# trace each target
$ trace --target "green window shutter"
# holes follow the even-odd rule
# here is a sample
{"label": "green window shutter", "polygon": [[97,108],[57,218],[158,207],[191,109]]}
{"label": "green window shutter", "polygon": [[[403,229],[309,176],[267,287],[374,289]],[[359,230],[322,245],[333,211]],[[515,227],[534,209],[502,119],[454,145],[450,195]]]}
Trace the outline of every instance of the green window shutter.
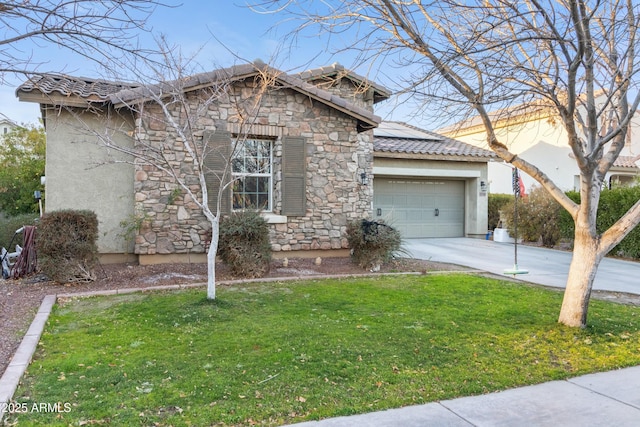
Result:
{"label": "green window shutter", "polygon": [[[223,131],[205,131],[203,138],[205,146],[205,156],[204,160],[205,172],[205,178],[209,196],[208,205],[212,212],[216,214],[216,204],[224,173],[226,168],[225,184],[230,182],[231,176],[230,162],[231,150],[231,133]],[[221,208],[221,214],[227,214],[231,212],[230,205],[230,186],[222,193]]]}
{"label": "green window shutter", "polygon": [[306,213],[306,175],[305,166],[306,144],[304,138],[292,137],[285,137],[283,141],[282,180],[282,215],[304,216]]}

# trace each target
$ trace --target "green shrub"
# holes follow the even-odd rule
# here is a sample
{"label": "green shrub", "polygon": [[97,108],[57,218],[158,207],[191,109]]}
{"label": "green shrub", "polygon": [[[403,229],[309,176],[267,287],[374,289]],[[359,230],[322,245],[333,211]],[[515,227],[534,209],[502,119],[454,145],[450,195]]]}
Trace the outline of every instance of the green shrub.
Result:
{"label": "green shrub", "polygon": [[[561,232],[559,224],[559,218],[562,208],[548,192],[540,187],[534,187],[527,197],[518,199],[518,230],[517,235],[525,241],[534,242],[542,241],[543,246],[548,247],[553,247],[561,240]],[[516,236],[514,225],[514,201],[512,200],[503,207],[503,213],[507,222],[509,232],[511,236]]]}
{"label": "green shrub", "polygon": [[[609,190],[603,190],[601,194],[596,225],[597,232],[601,233],[608,229],[626,213],[640,198],[640,187],[619,187]],[[634,258],[640,258],[640,229],[636,226],[610,253],[613,255]]]}
{"label": "green shrub", "polygon": [[[558,220],[560,230],[562,238],[574,240],[575,229],[575,225],[573,219],[569,213],[565,209],[561,209]],[[580,203],[580,193],[576,191],[569,191],[565,193],[571,200],[577,203]]]}
{"label": "green shrub", "polygon": [[[601,194],[596,225],[597,232],[601,233],[608,229],[626,213],[640,198],[640,187],[617,187],[610,190],[603,190]],[[633,258],[640,258],[640,229],[636,226],[610,253],[614,255]]]}
{"label": "green shrub", "polygon": [[393,258],[394,254],[400,250],[401,244],[401,236],[398,230],[386,224],[382,221],[371,221],[364,219],[350,222],[347,226],[347,238],[351,251],[352,261],[363,268],[377,270],[381,264],[388,261]]}
{"label": "green shrub", "polygon": [[[602,233],[612,226],[617,220],[621,218],[636,201],[640,199],[640,187],[618,187],[611,189],[605,189],[601,193],[596,224],[596,232]],[[627,257],[636,259],[640,258],[640,228],[636,227],[617,246],[612,249],[610,253],[614,255]],[[575,230],[573,221],[568,213],[564,212],[561,217],[561,221],[563,229],[563,237],[566,236],[573,238]],[[577,192],[568,192],[567,195],[577,203],[580,203],[580,194]]]}
{"label": "green shrub", "polygon": [[23,240],[22,235],[17,235],[11,244],[11,249],[9,246],[16,230],[26,225],[36,225],[38,218],[38,214],[23,214],[16,216],[5,216],[4,214],[0,214],[0,247],[5,247],[10,253],[14,250],[16,244],[23,245]]}
{"label": "green shrub", "polygon": [[52,280],[63,283],[95,280],[94,269],[98,262],[97,254],[98,222],[96,214],[90,211],[61,210],[47,213],[41,220],[38,230],[38,235],[36,244],[38,252],[40,270]]}
{"label": "green shrub", "polygon": [[240,212],[236,212],[221,221],[220,226],[218,253],[223,262],[229,266],[234,274],[243,277],[254,278],[263,276],[269,271],[272,253],[269,237],[269,229],[266,221],[255,211],[247,210]]}
{"label": "green shrub", "polygon": [[488,194],[488,230],[492,230],[498,227],[500,220],[500,211],[503,210],[505,205],[513,201],[513,195],[505,194]]}

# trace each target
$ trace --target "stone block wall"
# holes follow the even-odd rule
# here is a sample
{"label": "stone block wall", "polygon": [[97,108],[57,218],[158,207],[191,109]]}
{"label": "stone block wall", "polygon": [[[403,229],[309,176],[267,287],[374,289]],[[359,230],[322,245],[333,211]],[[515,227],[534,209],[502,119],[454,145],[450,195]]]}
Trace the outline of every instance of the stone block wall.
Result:
{"label": "stone block wall", "polygon": [[[345,234],[347,221],[369,216],[373,197],[372,173],[373,155],[373,132],[358,133],[355,119],[291,89],[279,88],[264,96],[259,110],[253,110],[251,133],[256,137],[273,138],[273,215],[281,215],[281,160],[283,140],[288,136],[306,138],[306,216],[287,216],[285,222],[271,224],[271,240],[274,251],[282,251],[348,248]],[[178,186],[172,176],[152,166],[137,161],[134,186],[136,215],[143,219],[135,243],[135,252],[143,255],[206,252],[210,239],[210,226],[196,202]],[[138,118],[137,135],[139,141],[157,149],[162,145],[164,154],[182,179],[187,181],[197,200],[201,197],[198,176],[194,173],[192,158],[187,152],[177,132],[167,125],[158,106],[148,105]],[[250,105],[254,95],[251,82],[237,83],[234,94],[209,105],[206,114],[198,116],[197,128],[191,130],[195,143],[201,144],[203,130],[224,130],[232,133],[247,129],[239,124],[238,117],[249,114],[247,110],[239,111],[241,105]],[[202,102],[202,94],[192,93],[188,107],[193,111]],[[365,173],[369,179],[369,185],[361,185],[360,174]],[[185,118],[188,114],[173,111],[174,118]]]}

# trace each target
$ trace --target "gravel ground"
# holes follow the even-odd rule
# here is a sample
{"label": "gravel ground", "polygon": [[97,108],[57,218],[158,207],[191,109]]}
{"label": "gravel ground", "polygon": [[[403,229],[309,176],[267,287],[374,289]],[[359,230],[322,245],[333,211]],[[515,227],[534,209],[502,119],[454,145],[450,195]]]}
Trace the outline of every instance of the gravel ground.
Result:
{"label": "gravel ground", "polygon": [[[19,280],[0,280],[0,357],[0,376],[4,372],[30,324],[44,296],[51,294],[63,294],[113,289],[142,288],[165,285],[206,282],[206,264],[170,264],[143,266],[119,264],[100,266],[97,271],[97,280],[89,283],[59,284],[47,281],[44,276],[38,275]],[[362,274],[367,272],[350,262],[349,258],[323,258],[321,265],[316,265],[313,259],[290,259],[286,268],[281,260],[274,260],[266,277],[270,278],[303,276],[314,277],[339,274]],[[415,260],[400,260],[383,267],[380,272],[405,271],[415,271],[419,272],[449,270],[465,270],[466,268],[454,265]],[[217,281],[221,282],[236,279],[223,264],[218,264],[216,268]]]}

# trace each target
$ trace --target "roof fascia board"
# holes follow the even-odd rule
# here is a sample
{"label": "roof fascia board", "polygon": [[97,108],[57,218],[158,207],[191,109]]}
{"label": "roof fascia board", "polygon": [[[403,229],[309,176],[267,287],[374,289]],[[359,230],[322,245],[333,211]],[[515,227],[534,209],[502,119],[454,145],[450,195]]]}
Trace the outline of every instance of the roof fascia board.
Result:
{"label": "roof fascia board", "polygon": [[436,169],[418,168],[386,167],[373,165],[373,172],[374,176],[378,175],[391,176],[431,177],[466,178],[481,178],[481,171],[477,170],[468,170]]}
{"label": "roof fascia board", "polygon": [[438,154],[430,154],[408,153],[398,153],[390,152],[374,151],[374,158],[406,159],[426,160],[449,161],[467,162],[486,163],[490,161],[495,161],[495,158],[483,156],[475,156],[459,155],[461,156]]}
{"label": "roof fascia board", "polygon": [[[93,103],[83,98],[76,96],[66,96],[59,94],[54,94],[46,95],[39,91],[25,92],[18,91],[17,95],[20,102],[31,102],[43,105],[63,106],[70,107],[88,107],[97,103]],[[103,103],[105,101],[101,101],[98,103]]]}

